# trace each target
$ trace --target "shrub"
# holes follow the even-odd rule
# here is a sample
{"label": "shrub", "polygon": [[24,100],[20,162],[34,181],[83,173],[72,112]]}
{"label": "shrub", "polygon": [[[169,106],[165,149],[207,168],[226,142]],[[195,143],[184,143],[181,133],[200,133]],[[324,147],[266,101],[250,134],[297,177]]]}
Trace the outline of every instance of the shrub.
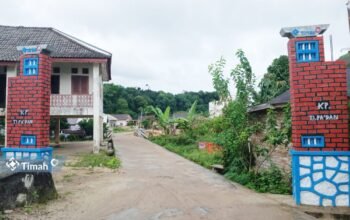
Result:
{"label": "shrub", "polygon": [[87,136],[93,136],[93,119],[85,119],[81,121],[80,120],[79,125],[80,127],[85,130]]}
{"label": "shrub", "polygon": [[67,141],[80,141],[81,139],[78,135],[70,134],[67,139],[69,140]]}
{"label": "shrub", "polygon": [[167,145],[183,146],[188,145],[195,144],[196,142],[193,138],[185,134],[181,134],[176,136],[164,135],[156,137],[152,137],[151,140],[156,143],[162,146]]}
{"label": "shrub", "polygon": [[213,164],[222,164],[222,154],[219,152],[213,154],[209,154],[208,152],[198,149],[197,145],[192,138],[184,135],[174,136],[176,137],[162,135],[164,136],[153,137],[151,140],[159,145],[160,145],[171,151],[180,155],[209,169]]}
{"label": "shrub", "polygon": [[229,179],[233,181],[237,182],[245,186],[258,192],[265,193],[270,192],[268,193],[281,194],[291,194],[292,190],[291,177],[283,172],[279,169],[274,166],[269,169],[263,171],[259,173],[249,172],[245,172],[239,173],[232,171],[226,173],[225,176]]}

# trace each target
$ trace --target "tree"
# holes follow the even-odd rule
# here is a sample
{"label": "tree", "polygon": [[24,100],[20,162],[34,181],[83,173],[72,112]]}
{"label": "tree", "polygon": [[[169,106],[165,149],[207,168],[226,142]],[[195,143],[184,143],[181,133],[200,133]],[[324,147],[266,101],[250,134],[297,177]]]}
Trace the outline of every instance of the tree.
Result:
{"label": "tree", "polygon": [[[58,119],[60,120],[60,129],[67,129],[69,128],[69,124],[68,123],[67,118],[62,118]],[[56,126],[57,118],[50,118],[50,131],[54,131],[56,128]]]}
{"label": "tree", "polygon": [[237,92],[236,93],[236,100],[242,102],[246,105],[250,105],[252,103],[255,92],[254,90],[254,86],[255,78],[250,64],[248,60],[243,51],[239,49],[236,53],[236,55],[238,58],[240,62],[231,72],[231,75],[235,83]]}
{"label": "tree", "polygon": [[[255,77],[249,62],[242,50],[237,50],[236,55],[240,61],[231,72],[231,76],[236,86],[236,96],[234,100],[230,101],[224,109],[222,119],[222,132],[218,136],[217,140],[218,144],[224,147],[223,155],[224,163],[224,167],[229,171],[236,173],[240,173],[251,169],[253,162],[252,152],[249,147],[248,139],[252,132],[249,123],[248,106],[252,104],[253,97],[255,96],[254,85]],[[222,70],[224,62],[219,62],[219,67]],[[212,74],[213,78],[218,77],[218,75],[222,76],[222,74]],[[220,94],[220,90],[216,92]],[[227,85],[230,82],[226,81]],[[222,87],[215,87],[220,89]],[[216,72],[220,72],[220,70]]]}
{"label": "tree", "polygon": [[93,136],[93,119],[85,119],[83,120],[78,123],[81,128],[85,130],[87,136]]}
{"label": "tree", "polygon": [[143,96],[138,95],[138,97],[137,95],[134,99],[136,109],[138,109],[146,107],[148,104],[148,103],[147,99]]}
{"label": "tree", "polygon": [[176,95],[169,93],[161,91],[143,90],[139,88],[135,88],[131,87],[126,88],[119,85],[109,84],[104,84],[104,112],[108,114],[125,113],[129,114],[134,118],[141,114],[142,109],[149,105],[156,106],[163,110],[165,110],[168,105],[174,112],[181,111],[186,111],[190,108],[192,103],[197,100],[198,101],[197,108],[198,112],[205,114],[209,113],[208,112],[208,103],[214,100],[218,100],[219,98],[216,92],[205,92],[201,91],[197,92],[184,92]]}
{"label": "tree", "polygon": [[263,103],[267,102],[276,97],[284,92],[289,89],[289,64],[288,57],[284,55],[283,55],[278,58],[274,59],[271,65],[268,67],[267,72],[262,79],[258,85],[260,89],[259,93],[255,100],[257,104]]}
{"label": "tree", "polygon": [[229,79],[225,79],[223,74],[223,70],[225,66],[226,62],[226,61],[222,56],[220,59],[213,64],[209,65],[208,70],[209,68],[209,72],[212,76],[213,85],[220,98],[220,101],[226,101],[231,98],[231,97],[228,86],[229,84]]}
{"label": "tree", "polygon": [[119,98],[117,101],[118,110],[117,113],[128,113],[129,108],[127,100],[124,98]]}

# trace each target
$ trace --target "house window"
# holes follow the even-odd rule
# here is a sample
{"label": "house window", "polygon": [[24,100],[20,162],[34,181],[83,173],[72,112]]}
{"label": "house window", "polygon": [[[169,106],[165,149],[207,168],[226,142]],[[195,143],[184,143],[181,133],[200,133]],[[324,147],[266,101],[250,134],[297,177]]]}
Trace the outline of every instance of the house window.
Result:
{"label": "house window", "polygon": [[60,67],[54,67],[53,70],[54,75],[55,74],[59,74],[60,72]]}
{"label": "house window", "polygon": [[59,94],[60,92],[60,76],[58,75],[52,75],[51,78],[51,94]]}
{"label": "house window", "polygon": [[302,147],[325,147],[325,143],[324,136],[322,135],[305,135],[301,137],[301,141]]}
{"label": "house window", "polygon": [[73,74],[78,74],[78,68],[71,68],[72,75]]}
{"label": "house window", "polygon": [[83,74],[89,74],[89,68],[83,68],[82,71]]}
{"label": "house window", "polygon": [[25,76],[29,76],[38,75],[39,58],[25,58],[23,61],[23,75]]}
{"label": "house window", "polygon": [[319,60],[319,46],[318,41],[298,41],[300,42],[296,42],[296,55],[297,61],[298,63],[305,62],[318,62]]}
{"label": "house window", "polygon": [[89,77],[87,76],[72,76],[72,94],[88,94],[89,92]]}

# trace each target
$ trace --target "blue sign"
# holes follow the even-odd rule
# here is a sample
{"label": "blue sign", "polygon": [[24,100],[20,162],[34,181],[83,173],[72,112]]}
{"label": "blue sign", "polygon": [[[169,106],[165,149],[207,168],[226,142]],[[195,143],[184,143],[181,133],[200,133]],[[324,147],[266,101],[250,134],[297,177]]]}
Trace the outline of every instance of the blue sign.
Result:
{"label": "blue sign", "polygon": [[36,136],[34,135],[22,135],[21,137],[20,144],[26,146],[36,146]]}
{"label": "blue sign", "polygon": [[37,54],[41,53],[42,50],[47,48],[47,45],[45,44],[41,44],[43,45],[39,45],[23,46],[19,46],[18,45],[17,50],[22,52],[24,54]]}
{"label": "blue sign", "polygon": [[329,25],[325,24],[320,24],[322,25],[303,26],[293,27],[286,27],[281,29],[280,33],[282,37],[294,38],[301,37],[312,37],[317,36],[322,34],[328,29]]}

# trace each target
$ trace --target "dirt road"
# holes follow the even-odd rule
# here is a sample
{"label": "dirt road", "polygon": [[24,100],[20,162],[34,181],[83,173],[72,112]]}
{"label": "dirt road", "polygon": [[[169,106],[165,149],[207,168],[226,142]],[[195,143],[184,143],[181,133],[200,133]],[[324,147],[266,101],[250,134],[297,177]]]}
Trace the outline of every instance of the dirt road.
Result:
{"label": "dirt road", "polygon": [[283,206],[274,200],[268,198],[262,194],[258,194],[225,180],[222,176],[216,174],[141,138],[137,138],[129,134],[118,134],[114,138],[123,166],[119,172],[115,173],[108,171],[97,171],[93,173],[71,170],[78,173],[72,174],[72,180],[68,183],[59,179],[56,184],[61,195],[66,195],[56,201],[51,202],[43,208],[41,213],[29,215],[27,219],[86,219],[129,220],[187,219],[191,220],[202,219],[228,220],[259,219],[273,220],[298,219],[313,219],[313,218],[287,206]]}

